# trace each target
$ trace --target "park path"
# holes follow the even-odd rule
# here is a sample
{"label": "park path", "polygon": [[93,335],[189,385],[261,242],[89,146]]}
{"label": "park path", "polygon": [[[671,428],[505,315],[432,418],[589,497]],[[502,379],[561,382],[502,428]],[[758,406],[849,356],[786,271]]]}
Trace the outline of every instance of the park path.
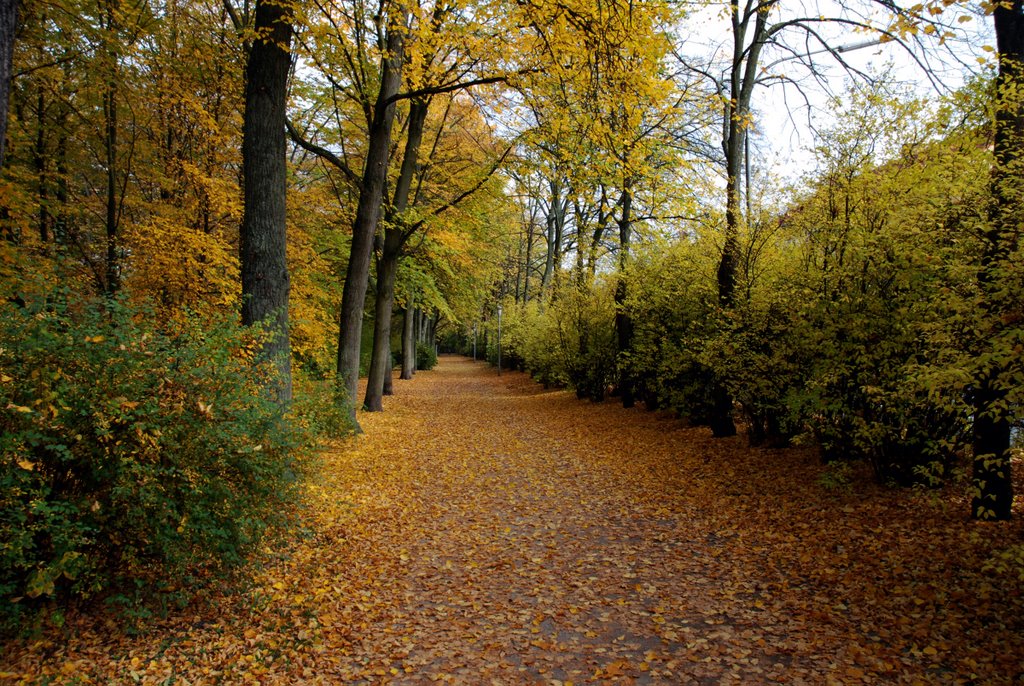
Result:
{"label": "park path", "polygon": [[970,674],[1013,677],[996,660],[1023,654],[1019,630],[1000,615],[1002,629],[972,629],[980,612],[998,613],[1008,600],[990,589],[990,607],[963,607],[968,579],[938,551],[970,542],[922,529],[935,512],[913,519],[921,504],[896,504],[874,492],[827,492],[814,482],[822,469],[808,451],[751,451],[739,438],[722,441],[657,414],[580,401],[567,392],[543,390],[522,374],[504,373],[460,357],[443,357],[437,369],[397,383],[384,413],[360,415],[365,434],[332,445],[306,493],[306,526],[289,546],[268,551],[249,589],[211,598],[150,627],[142,636],[127,636],[113,623],[72,617],[63,638],[43,637],[0,669],[82,683],[570,684],[955,683]]}

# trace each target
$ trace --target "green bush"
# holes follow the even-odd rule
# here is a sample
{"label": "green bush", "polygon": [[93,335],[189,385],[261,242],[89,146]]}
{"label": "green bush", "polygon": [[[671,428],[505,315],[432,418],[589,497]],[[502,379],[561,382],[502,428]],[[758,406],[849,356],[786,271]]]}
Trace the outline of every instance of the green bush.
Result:
{"label": "green bush", "polygon": [[437,365],[437,356],[434,346],[423,342],[418,342],[416,346],[416,366],[417,370],[431,370]]}
{"label": "green bush", "polygon": [[[602,401],[606,390],[616,379],[617,366],[614,318],[613,281],[600,281],[593,289],[572,284],[559,286],[546,302],[516,303],[509,299],[505,301],[502,337],[502,366],[509,369],[524,369],[546,387],[572,387],[579,397]],[[497,363],[496,332],[492,323],[487,359],[493,364]]]}
{"label": "green bush", "polygon": [[336,380],[321,380],[298,371],[293,373],[293,388],[294,398],[290,413],[290,417],[297,426],[307,433],[311,440],[337,438],[352,434],[356,427],[353,420],[352,404],[346,393],[338,391]]}
{"label": "green bush", "polygon": [[180,591],[183,580],[238,564],[270,525],[280,520],[294,491],[297,450],[306,439],[285,419],[263,388],[271,369],[251,362],[259,335],[230,323],[157,323],[151,312],[135,311],[119,301],[70,302],[61,293],[24,305],[0,304],[0,629],[11,630],[42,601],[130,589],[137,597],[157,588]]}
{"label": "green bush", "polygon": [[632,278],[628,286],[627,306],[634,325],[633,351],[629,359],[630,373],[637,383],[638,394],[649,408],[657,407],[672,410],[693,425],[706,425],[711,419],[714,403],[711,391],[716,378],[714,340],[723,322],[721,316],[711,304],[717,297],[709,283],[701,278],[702,271],[693,267],[702,258],[688,242],[671,248],[638,255],[632,269]]}

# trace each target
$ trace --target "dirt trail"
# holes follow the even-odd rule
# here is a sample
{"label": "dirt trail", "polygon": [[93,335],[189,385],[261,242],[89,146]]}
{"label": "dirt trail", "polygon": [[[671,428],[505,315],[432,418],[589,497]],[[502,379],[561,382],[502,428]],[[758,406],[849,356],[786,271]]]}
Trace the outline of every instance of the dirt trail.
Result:
{"label": "dirt trail", "polygon": [[828,492],[814,482],[821,469],[810,453],[747,450],[740,438],[722,441],[653,414],[578,401],[566,392],[543,391],[522,374],[498,375],[483,364],[449,356],[411,382],[398,381],[384,413],[360,416],[365,434],[329,450],[321,479],[310,486],[308,531],[288,550],[270,552],[250,591],[220,597],[164,620],[139,637],[128,637],[110,622],[73,617],[63,633],[5,653],[0,671],[101,683],[293,683],[636,684],[959,682],[994,683],[1014,680],[1013,665],[1023,653],[1019,586],[991,584],[978,600],[979,569],[985,551],[961,520],[909,498],[901,499],[868,486]]}

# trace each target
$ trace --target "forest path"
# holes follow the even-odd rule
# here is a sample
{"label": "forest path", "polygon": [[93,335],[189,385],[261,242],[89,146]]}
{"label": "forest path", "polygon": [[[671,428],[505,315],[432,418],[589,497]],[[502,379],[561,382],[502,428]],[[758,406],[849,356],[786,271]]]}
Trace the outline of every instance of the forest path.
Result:
{"label": "forest path", "polygon": [[749,450],[741,438],[721,440],[652,413],[580,401],[567,392],[545,391],[521,374],[505,373],[462,358],[444,357],[436,370],[399,382],[383,413],[360,415],[365,435],[339,443],[325,455],[321,478],[307,487],[308,530],[286,550],[271,552],[249,591],[221,596],[159,622],[140,637],[129,637],[113,622],[71,617],[62,639],[50,637],[24,647],[23,656],[0,668],[91,683],[561,684],[954,683],[975,673],[976,683],[1010,682],[1024,652],[1020,590],[988,583],[979,570],[986,554],[961,518],[916,496],[901,498],[862,483],[832,491],[815,483],[823,469],[810,452]]}

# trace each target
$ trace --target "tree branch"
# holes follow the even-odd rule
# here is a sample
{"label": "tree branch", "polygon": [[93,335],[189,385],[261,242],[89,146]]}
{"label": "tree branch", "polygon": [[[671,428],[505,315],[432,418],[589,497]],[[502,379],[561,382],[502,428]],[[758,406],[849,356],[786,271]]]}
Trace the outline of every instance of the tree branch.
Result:
{"label": "tree branch", "polygon": [[396,94],[385,101],[385,106],[405,99],[422,98],[466,89],[474,86],[505,82],[509,75],[500,75],[498,76],[484,77],[468,81],[455,83],[439,86],[431,86]]}
{"label": "tree branch", "polygon": [[361,183],[361,178],[353,172],[347,164],[331,151],[315,144],[307,140],[298,132],[290,121],[286,119],[286,126],[290,137],[295,144],[313,154],[328,162],[338,169],[354,186],[358,187]]}
{"label": "tree branch", "polygon": [[416,231],[419,230],[428,219],[438,216],[448,210],[458,205],[467,198],[476,193],[494,174],[503,165],[504,161],[514,148],[514,144],[508,146],[491,168],[474,186],[468,189],[447,203],[435,209],[427,216],[411,225],[404,233],[404,241]]}

